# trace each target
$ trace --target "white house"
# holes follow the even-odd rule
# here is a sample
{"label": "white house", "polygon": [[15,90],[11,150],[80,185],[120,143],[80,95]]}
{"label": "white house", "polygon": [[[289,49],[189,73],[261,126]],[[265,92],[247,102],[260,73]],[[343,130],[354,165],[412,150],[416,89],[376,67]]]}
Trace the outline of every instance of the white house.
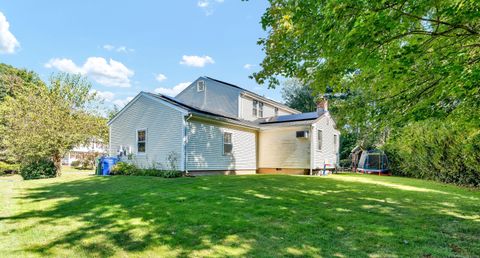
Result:
{"label": "white house", "polygon": [[167,164],[168,157],[174,155],[173,163],[177,169],[193,174],[235,174],[280,173],[311,174],[319,170],[334,168],[338,162],[340,133],[335,127],[335,123],[329,113],[326,99],[320,102],[316,112],[303,113],[244,89],[238,86],[208,77],[200,77],[174,98],[158,94],[141,92],[131,101],[108,123],[110,132],[110,155],[123,154],[122,159],[133,160],[138,166],[149,167],[159,163]]}
{"label": "white house", "polygon": [[95,155],[99,155],[99,156],[106,153],[107,149],[105,145],[101,140],[97,139],[92,139],[86,144],[76,146],[65,155],[62,160],[62,164],[65,165],[71,165],[73,161],[82,160],[88,155],[94,154]]}

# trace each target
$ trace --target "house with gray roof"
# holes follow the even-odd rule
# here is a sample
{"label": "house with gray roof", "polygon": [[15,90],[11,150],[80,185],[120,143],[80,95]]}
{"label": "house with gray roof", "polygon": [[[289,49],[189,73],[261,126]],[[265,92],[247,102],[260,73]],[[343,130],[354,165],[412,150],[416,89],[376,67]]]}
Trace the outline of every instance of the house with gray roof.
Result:
{"label": "house with gray roof", "polygon": [[122,160],[144,167],[170,166],[190,174],[245,174],[268,173],[311,174],[319,170],[335,168],[338,162],[340,133],[336,128],[335,123],[329,113],[327,100],[320,100],[316,112],[302,113],[283,104],[264,97],[233,84],[203,76],[193,82],[175,97],[145,92],[141,92],[108,122],[109,128],[109,145],[110,155],[119,155]]}

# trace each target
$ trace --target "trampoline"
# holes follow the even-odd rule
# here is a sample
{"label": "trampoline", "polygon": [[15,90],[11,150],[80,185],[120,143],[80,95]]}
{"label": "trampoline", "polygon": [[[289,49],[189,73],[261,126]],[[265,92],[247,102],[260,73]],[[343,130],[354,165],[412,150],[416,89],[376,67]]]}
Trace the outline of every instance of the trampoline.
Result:
{"label": "trampoline", "polygon": [[380,150],[376,149],[375,150],[363,151],[360,157],[358,164],[357,170],[362,173],[372,173],[381,175],[384,174],[389,174],[388,159],[384,152]]}

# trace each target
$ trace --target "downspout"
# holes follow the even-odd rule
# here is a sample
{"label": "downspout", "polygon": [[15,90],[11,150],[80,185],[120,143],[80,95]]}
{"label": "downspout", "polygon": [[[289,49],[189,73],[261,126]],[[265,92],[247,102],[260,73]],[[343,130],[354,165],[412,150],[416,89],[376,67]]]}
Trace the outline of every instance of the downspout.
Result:
{"label": "downspout", "polygon": [[192,116],[192,114],[190,113],[185,117],[184,122],[185,122],[184,135],[184,169],[186,174],[188,175],[187,162],[188,155],[187,154],[188,133],[188,121]]}
{"label": "downspout", "polygon": [[313,140],[314,128],[313,124],[311,124],[310,131],[310,170],[309,174],[312,175],[313,175],[313,164],[314,160],[313,159],[314,155]]}

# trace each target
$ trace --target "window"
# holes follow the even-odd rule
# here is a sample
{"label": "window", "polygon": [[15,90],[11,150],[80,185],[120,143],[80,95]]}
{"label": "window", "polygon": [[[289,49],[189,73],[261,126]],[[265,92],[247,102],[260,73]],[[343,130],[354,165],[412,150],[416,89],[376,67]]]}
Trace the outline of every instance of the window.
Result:
{"label": "window", "polygon": [[258,102],[257,100],[253,100],[252,113],[252,114],[255,118],[257,115],[257,108]]}
{"label": "window", "polygon": [[224,132],[223,137],[223,153],[224,155],[233,153],[232,152],[233,147],[232,140],[232,133],[226,132]]}
{"label": "window", "polygon": [[279,109],[276,107],[274,109],[274,115],[277,116],[278,116]]}
{"label": "window", "polygon": [[337,135],[334,135],[334,150],[336,153],[337,147]]}
{"label": "window", "polygon": [[322,141],[323,139],[322,130],[318,130],[317,133],[317,144],[318,150],[321,150],[322,148]]}
{"label": "window", "polygon": [[201,80],[199,81],[197,81],[197,92],[201,92],[205,91],[205,81]]}
{"label": "window", "polygon": [[140,130],[137,130],[137,153],[141,154],[146,152],[146,130],[144,129]]}
{"label": "window", "polygon": [[259,102],[259,110],[258,114],[259,112],[259,117],[262,118],[263,116],[263,108],[264,104],[261,102]]}

